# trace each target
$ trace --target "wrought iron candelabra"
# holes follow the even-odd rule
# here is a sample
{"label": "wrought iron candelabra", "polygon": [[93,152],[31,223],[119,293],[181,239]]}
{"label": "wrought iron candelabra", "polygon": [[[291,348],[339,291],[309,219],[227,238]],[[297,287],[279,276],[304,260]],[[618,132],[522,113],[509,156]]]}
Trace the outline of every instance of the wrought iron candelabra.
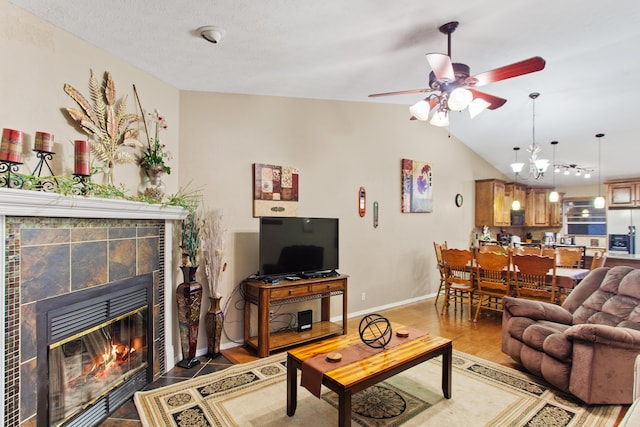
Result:
{"label": "wrought iron candelabra", "polygon": [[16,162],[5,160],[0,160],[0,187],[15,188],[22,189],[24,185],[24,180],[21,176],[17,174],[19,166],[24,163],[20,162]]}

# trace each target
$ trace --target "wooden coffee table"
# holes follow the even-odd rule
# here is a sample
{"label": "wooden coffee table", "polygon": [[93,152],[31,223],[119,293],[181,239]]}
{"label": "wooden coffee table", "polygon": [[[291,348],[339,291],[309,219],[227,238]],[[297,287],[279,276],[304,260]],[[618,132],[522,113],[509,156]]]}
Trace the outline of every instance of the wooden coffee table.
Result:
{"label": "wooden coffee table", "polygon": [[[451,340],[431,335],[427,335],[413,339],[409,337],[406,342],[372,355],[353,363],[338,367],[323,374],[322,384],[338,394],[339,402],[339,427],[351,426],[351,401],[352,395],[390,377],[425,361],[438,356],[443,355],[442,372],[442,389],[445,398],[449,399],[451,395],[452,349]],[[319,355],[334,352],[339,352],[347,347],[361,342],[358,334],[351,334],[331,338],[288,351],[287,358],[287,415],[291,417],[295,414],[297,403],[297,370],[302,368],[302,363],[306,360]],[[395,324],[392,329],[399,330]]]}

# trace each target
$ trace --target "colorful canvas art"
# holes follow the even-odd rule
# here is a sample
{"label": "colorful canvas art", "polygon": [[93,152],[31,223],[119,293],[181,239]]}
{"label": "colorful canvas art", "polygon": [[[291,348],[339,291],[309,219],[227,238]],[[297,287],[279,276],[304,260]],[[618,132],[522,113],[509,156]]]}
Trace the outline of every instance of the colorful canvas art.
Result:
{"label": "colorful canvas art", "polygon": [[405,213],[424,212],[431,212],[433,207],[432,192],[432,172],[430,164],[425,162],[406,159],[402,159],[402,189],[401,212]]}
{"label": "colorful canvas art", "polygon": [[254,204],[253,217],[272,216],[297,216],[298,208],[298,197],[299,173],[298,168],[255,163],[253,166],[254,188]]}

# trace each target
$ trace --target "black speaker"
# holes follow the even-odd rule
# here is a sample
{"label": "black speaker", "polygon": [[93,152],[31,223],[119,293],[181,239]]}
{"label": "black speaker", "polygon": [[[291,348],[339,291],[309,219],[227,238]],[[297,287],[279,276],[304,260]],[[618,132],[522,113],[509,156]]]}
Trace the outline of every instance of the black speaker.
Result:
{"label": "black speaker", "polygon": [[298,326],[297,331],[300,332],[308,331],[312,329],[312,310],[298,311]]}

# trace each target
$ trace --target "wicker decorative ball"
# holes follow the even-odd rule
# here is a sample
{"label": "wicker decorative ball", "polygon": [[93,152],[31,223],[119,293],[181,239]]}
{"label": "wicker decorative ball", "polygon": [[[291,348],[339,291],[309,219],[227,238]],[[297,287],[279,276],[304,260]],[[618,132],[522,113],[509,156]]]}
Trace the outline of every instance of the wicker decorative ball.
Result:
{"label": "wicker decorative ball", "polygon": [[373,348],[383,348],[391,341],[392,335],[392,328],[388,319],[378,314],[371,314],[363,317],[360,322],[359,327],[359,334],[363,343]]}

